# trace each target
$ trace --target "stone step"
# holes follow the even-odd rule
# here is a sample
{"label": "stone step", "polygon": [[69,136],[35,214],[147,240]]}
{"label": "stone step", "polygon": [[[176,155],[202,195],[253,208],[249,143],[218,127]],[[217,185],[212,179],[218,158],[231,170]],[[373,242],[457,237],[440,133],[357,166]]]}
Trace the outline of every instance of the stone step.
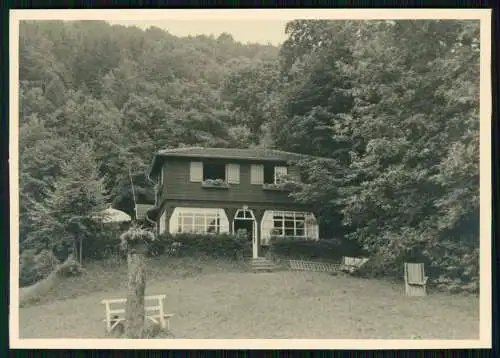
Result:
{"label": "stone step", "polygon": [[259,262],[257,263],[266,262],[271,262],[271,260],[266,259],[262,259],[258,258],[260,259],[251,259],[247,261],[252,262]]}
{"label": "stone step", "polygon": [[270,262],[254,263],[256,262],[252,263],[249,263],[249,265],[257,267],[264,266],[270,266],[274,267],[276,265],[271,262]]}
{"label": "stone step", "polygon": [[252,262],[249,262],[250,265],[255,266],[275,266],[275,264],[269,261],[255,262],[256,261]]}
{"label": "stone step", "polygon": [[277,267],[272,261],[265,257],[261,257],[255,258],[252,257],[246,260],[248,264],[250,269],[254,272],[270,272],[274,271]]}

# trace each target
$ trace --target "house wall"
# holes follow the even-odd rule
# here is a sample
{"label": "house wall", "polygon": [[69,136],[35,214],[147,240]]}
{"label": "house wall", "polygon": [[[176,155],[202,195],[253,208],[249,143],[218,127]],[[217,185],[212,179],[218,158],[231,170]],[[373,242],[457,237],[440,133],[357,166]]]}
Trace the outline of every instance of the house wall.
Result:
{"label": "house wall", "polygon": [[[217,188],[203,188],[200,182],[190,182],[190,160],[181,158],[169,158],[163,166],[163,187],[158,202],[160,203],[166,200],[202,200],[220,202],[234,202],[243,203],[294,204],[293,199],[289,197],[289,193],[285,191],[276,191],[263,189],[262,185],[250,184],[250,168],[251,164],[261,164],[257,162],[220,160],[221,163],[229,164],[234,163],[240,165],[240,180],[239,184],[230,184],[229,188],[225,189]],[[298,168],[294,167],[289,167],[288,172],[291,175],[300,175]],[[276,163],[276,165],[284,165],[281,163]]]}
{"label": "house wall", "polygon": [[[235,203],[221,203],[206,201],[190,201],[178,200],[176,201],[169,201],[164,205],[160,219],[159,226],[168,232],[174,234],[178,232],[178,224],[179,210],[184,210],[195,213],[209,212],[212,213],[218,212],[220,216],[220,232],[232,232],[232,224],[236,213],[239,209],[243,209],[243,206]],[[255,204],[246,206],[246,209],[251,210],[255,218],[255,226],[257,238],[260,245],[268,245],[271,232],[273,225],[273,211],[280,211],[305,212],[308,219],[305,226],[305,236],[310,239],[318,239],[318,226],[314,214],[307,207],[301,206],[295,206],[280,204]]]}

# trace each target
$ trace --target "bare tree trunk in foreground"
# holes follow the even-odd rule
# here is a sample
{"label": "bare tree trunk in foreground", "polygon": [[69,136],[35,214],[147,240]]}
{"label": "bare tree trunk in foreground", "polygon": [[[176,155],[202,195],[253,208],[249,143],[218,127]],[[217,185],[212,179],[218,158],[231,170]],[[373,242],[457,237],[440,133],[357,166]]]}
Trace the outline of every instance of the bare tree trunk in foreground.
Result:
{"label": "bare tree trunk in foreground", "polygon": [[128,265],[128,288],[126,308],[126,327],[125,334],[127,338],[142,338],[145,325],[145,305],[144,301],[145,291],[145,274],[146,262],[144,253],[129,252],[127,257]]}

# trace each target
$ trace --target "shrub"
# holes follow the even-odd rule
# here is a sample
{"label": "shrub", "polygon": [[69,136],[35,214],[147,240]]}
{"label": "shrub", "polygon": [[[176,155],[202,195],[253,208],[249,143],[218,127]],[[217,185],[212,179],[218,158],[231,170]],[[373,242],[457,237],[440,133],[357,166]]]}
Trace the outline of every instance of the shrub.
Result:
{"label": "shrub", "polygon": [[52,251],[46,250],[44,249],[37,253],[35,250],[24,250],[20,256],[20,276],[19,281],[20,287],[29,286],[46,277],[53,271],[58,263],[58,260]]}
{"label": "shrub", "polygon": [[343,240],[329,239],[322,239],[318,241],[314,241],[295,237],[272,237],[269,249],[270,255],[277,258],[288,259],[297,259],[321,261],[328,261],[333,262],[340,261],[343,256],[348,256],[355,257],[365,255],[359,246],[355,243]]}
{"label": "shrub", "polygon": [[116,255],[123,256],[124,254],[120,248],[120,235],[124,231],[117,225],[100,225],[96,224],[91,227],[90,233],[84,238],[83,245],[83,259],[100,260],[109,258]]}
{"label": "shrub", "polygon": [[428,285],[442,291],[477,293],[479,292],[479,249],[471,249],[459,244],[441,243],[439,244],[435,243],[432,245],[415,245],[404,250],[390,252],[386,250],[381,250],[370,255],[370,260],[354,273],[356,276],[368,278],[375,277],[391,278],[401,281],[404,279],[404,262],[423,263],[425,268],[426,276],[429,276]]}
{"label": "shrub", "polygon": [[215,235],[213,234],[197,234],[185,233],[172,235],[167,233],[159,236],[157,240],[151,246],[151,251],[167,253],[171,255],[196,257],[203,256],[208,256],[213,258],[238,259],[244,255],[251,252],[251,245],[246,239],[242,239],[234,235],[224,233]]}

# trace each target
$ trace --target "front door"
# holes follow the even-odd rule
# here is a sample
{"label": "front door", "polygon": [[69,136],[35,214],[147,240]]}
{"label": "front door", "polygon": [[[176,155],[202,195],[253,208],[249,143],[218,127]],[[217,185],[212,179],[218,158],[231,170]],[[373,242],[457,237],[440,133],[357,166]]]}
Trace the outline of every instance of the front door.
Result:
{"label": "front door", "polygon": [[236,212],[235,217],[233,221],[233,232],[236,233],[242,229],[246,230],[248,240],[252,242],[252,254],[253,258],[257,258],[259,250],[258,245],[257,239],[256,222],[252,211],[247,209],[241,209]]}

